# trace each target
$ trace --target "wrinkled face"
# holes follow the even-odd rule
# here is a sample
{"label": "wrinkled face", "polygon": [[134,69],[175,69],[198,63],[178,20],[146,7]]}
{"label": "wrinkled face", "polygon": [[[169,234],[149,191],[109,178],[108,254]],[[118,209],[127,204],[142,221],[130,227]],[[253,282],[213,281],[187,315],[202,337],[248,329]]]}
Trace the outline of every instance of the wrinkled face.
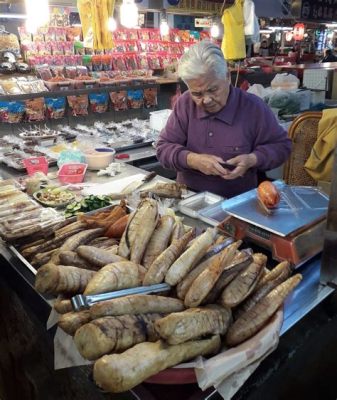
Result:
{"label": "wrinkled face", "polygon": [[193,100],[199,107],[203,108],[206,112],[211,113],[216,113],[222,109],[226,105],[229,93],[230,88],[229,79],[220,79],[214,76],[214,74],[207,74],[195,79],[187,80],[186,83],[190,91],[191,96]]}

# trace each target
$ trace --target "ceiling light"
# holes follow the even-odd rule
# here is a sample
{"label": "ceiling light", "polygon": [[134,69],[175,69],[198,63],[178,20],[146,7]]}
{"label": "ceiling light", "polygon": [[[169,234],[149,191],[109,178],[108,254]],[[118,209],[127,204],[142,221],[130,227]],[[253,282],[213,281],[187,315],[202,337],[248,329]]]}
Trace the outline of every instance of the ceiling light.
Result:
{"label": "ceiling light", "polygon": [[218,38],[220,33],[219,25],[217,23],[213,23],[211,27],[210,32],[212,38]]}
{"label": "ceiling light", "polygon": [[27,15],[26,26],[27,31],[31,33],[36,33],[39,27],[46,25],[49,21],[49,5],[48,0],[25,0],[26,12]]}
{"label": "ceiling light", "polygon": [[134,28],[138,26],[138,18],[139,16],[138,12],[138,8],[134,1],[135,0],[123,0],[123,2],[120,7],[120,24],[127,28]]}

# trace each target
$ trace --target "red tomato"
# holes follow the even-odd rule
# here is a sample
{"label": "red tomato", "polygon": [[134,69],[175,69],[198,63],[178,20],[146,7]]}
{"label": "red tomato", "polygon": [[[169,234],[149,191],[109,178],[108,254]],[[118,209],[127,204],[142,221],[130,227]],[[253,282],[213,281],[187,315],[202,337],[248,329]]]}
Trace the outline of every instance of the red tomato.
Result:
{"label": "red tomato", "polygon": [[272,208],[276,206],[279,203],[280,199],[280,194],[278,190],[274,184],[272,182],[268,181],[264,181],[257,187],[258,196],[261,202],[268,208]]}

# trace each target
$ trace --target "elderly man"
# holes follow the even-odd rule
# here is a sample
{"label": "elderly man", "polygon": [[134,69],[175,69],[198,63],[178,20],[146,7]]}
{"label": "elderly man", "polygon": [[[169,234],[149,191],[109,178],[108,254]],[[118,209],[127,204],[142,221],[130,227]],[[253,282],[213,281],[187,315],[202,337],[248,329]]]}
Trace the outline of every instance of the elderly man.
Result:
{"label": "elderly man", "polygon": [[287,134],[278,123],[274,115],[267,105],[255,95],[249,94],[231,86],[225,60],[219,47],[207,41],[203,41],[193,46],[181,58],[178,69],[179,76],[187,85],[189,89],[179,97],[157,144],[157,156],[163,167],[177,170],[177,181],[185,184],[194,191],[209,191],[229,198],[249,190],[257,186],[257,170],[266,171],[280,166],[289,156],[291,149],[291,141],[287,138]]}

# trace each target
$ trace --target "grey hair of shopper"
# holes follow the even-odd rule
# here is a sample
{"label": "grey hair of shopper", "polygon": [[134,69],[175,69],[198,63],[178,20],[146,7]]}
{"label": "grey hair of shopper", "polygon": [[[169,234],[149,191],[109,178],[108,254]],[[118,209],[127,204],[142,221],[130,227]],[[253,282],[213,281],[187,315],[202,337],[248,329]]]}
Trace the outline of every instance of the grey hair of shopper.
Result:
{"label": "grey hair of shopper", "polygon": [[209,73],[213,73],[219,79],[226,79],[227,75],[227,64],[220,48],[216,45],[207,40],[204,40],[190,47],[188,51],[181,57],[178,67],[178,76],[184,81],[198,78]]}

